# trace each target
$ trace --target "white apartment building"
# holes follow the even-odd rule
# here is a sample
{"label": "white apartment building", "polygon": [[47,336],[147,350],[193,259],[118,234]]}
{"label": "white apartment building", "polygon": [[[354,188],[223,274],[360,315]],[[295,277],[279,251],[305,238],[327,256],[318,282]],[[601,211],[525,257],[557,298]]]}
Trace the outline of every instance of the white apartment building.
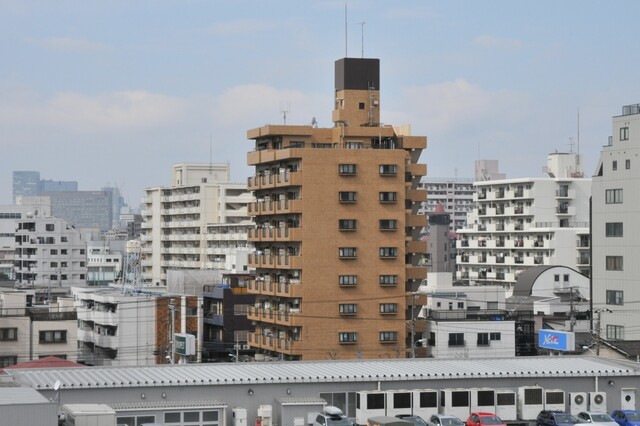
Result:
{"label": "white apartment building", "polygon": [[473,211],[475,190],[472,178],[449,178],[423,177],[418,188],[427,190],[427,199],[422,204],[417,214],[427,214],[435,212],[437,206],[442,205],[445,211],[450,213],[451,220],[449,228],[452,232],[459,228],[464,228],[467,218],[467,214]]}
{"label": "white apartment building", "polygon": [[77,327],[76,314],[70,301],[61,299],[54,303],[36,306],[32,304],[34,297],[34,291],[4,290],[0,292],[0,368],[49,356],[54,356],[76,362],[76,333]]}
{"label": "white apartment building", "polygon": [[548,177],[495,180],[474,183],[476,190],[474,210],[469,214],[466,228],[457,230],[457,279],[469,285],[502,285],[509,289],[513,287],[520,272],[533,265],[563,265],[577,270],[584,274],[589,273],[589,199],[591,192],[591,180],[582,177],[578,155],[574,153],[553,153],[548,156],[547,171]]}
{"label": "white apartment building", "polygon": [[227,247],[222,250],[219,234],[212,224],[237,224],[240,229],[244,227],[239,224],[249,221],[247,206],[253,199],[245,184],[229,183],[229,166],[224,164],[182,163],[172,166],[172,186],[148,188],[144,200],[142,232],[142,275],[144,282],[157,287],[167,287],[167,269],[203,269],[236,263],[236,267],[240,269],[235,258],[227,261],[226,256],[235,253],[231,246],[238,245],[238,252],[244,252],[247,239],[245,229],[243,239],[234,231]]}
{"label": "white apartment building", "polygon": [[15,233],[18,221],[26,217],[28,212],[30,212],[30,206],[6,205],[0,206],[0,279],[14,279],[15,275],[14,273],[15,241]]}
{"label": "white apartment building", "polygon": [[115,282],[120,277],[123,267],[124,249],[124,242],[117,240],[117,246],[121,246],[120,250],[112,250],[112,241],[91,241],[88,246],[87,251],[87,284],[90,286],[104,286]]}
{"label": "white apartment building", "polygon": [[622,107],[622,115],[613,117],[612,124],[612,134],[607,145],[603,147],[593,180],[592,216],[593,266],[593,304],[595,328],[600,332],[600,337],[609,341],[640,341],[640,312],[637,307],[640,300],[640,200],[640,117],[640,104],[626,106]]}
{"label": "white apartment building", "polygon": [[16,285],[24,287],[61,287],[82,286],[86,285],[87,262],[86,243],[82,238],[80,232],[63,220],[51,217],[44,218],[36,217],[28,217],[18,221],[18,225],[15,235],[16,246],[15,259],[15,273]]}

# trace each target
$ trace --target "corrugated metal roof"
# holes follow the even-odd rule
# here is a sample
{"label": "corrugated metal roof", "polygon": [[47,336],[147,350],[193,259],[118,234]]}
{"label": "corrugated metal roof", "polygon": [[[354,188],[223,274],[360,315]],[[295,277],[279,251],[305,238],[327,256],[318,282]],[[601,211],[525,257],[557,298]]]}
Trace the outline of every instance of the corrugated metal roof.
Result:
{"label": "corrugated metal roof", "polygon": [[280,398],[276,398],[276,401],[283,405],[326,405],[326,400],[321,398],[311,397],[284,397]]}
{"label": "corrugated metal roof", "polygon": [[157,409],[172,408],[214,408],[227,407],[228,403],[219,401],[212,400],[210,401],[162,401],[140,402],[109,403],[108,406],[115,410],[125,411]]}
{"label": "corrugated metal roof", "polygon": [[49,403],[50,401],[45,398],[42,394],[31,388],[0,388],[0,406],[5,405],[13,405],[36,404]]}
{"label": "corrugated metal roof", "polygon": [[395,381],[428,379],[437,380],[488,377],[541,377],[609,375],[633,376],[640,375],[639,364],[588,356],[547,356],[485,359],[399,359],[344,361],[229,363],[221,364],[187,364],[135,367],[95,367],[79,369],[62,369],[12,370],[12,374],[18,383],[37,389],[51,389],[56,380],[60,380],[62,389],[174,386],[255,384],[268,383],[306,383],[372,381]]}

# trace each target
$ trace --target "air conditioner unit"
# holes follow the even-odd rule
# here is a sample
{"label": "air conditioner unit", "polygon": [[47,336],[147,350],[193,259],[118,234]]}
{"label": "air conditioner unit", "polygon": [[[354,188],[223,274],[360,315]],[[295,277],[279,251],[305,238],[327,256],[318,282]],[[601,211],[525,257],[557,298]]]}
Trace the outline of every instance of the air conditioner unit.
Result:
{"label": "air conditioner unit", "polygon": [[574,416],[583,411],[587,411],[588,403],[587,396],[588,396],[586,392],[569,392],[570,413]]}
{"label": "air conditioner unit", "polygon": [[494,413],[496,409],[496,397],[494,389],[484,388],[475,388],[471,390],[471,399],[470,412],[490,412]]}
{"label": "air conditioner unit", "polygon": [[383,391],[361,391],[356,393],[357,402],[356,405],[356,424],[361,425],[365,425],[370,417],[382,416],[386,416],[386,393]]}
{"label": "air conditioner unit", "polygon": [[504,421],[517,421],[517,410],[516,395],[515,391],[509,390],[496,390],[496,405],[495,414],[499,417]]}
{"label": "air conditioner unit", "polygon": [[545,410],[551,410],[566,411],[565,395],[565,391],[556,389],[554,390],[544,390],[545,402]]}
{"label": "air conditioner unit", "polygon": [[468,418],[470,413],[470,389],[442,389],[440,392],[440,405],[439,410],[440,414],[446,414],[455,416],[459,418]]}
{"label": "air conditioner unit", "polygon": [[540,411],[544,410],[543,391],[543,387],[529,386],[518,387],[518,418],[522,420],[535,420]]}
{"label": "air conditioner unit", "polygon": [[399,415],[413,415],[413,393],[409,390],[391,390],[386,392],[386,415],[393,417]]}
{"label": "air conditioner unit", "polygon": [[418,415],[425,419],[429,419],[433,415],[438,413],[438,403],[439,399],[438,397],[439,393],[437,390],[429,389],[417,389],[412,391],[413,393],[413,415]]}
{"label": "air conditioner unit", "polygon": [[589,392],[589,410],[594,411],[607,412],[606,392]]}

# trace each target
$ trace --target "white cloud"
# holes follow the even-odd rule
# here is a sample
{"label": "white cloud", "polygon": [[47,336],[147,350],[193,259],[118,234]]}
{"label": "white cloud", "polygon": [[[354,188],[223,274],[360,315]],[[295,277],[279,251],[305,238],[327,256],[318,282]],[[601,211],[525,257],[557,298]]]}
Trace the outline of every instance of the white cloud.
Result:
{"label": "white cloud", "polygon": [[31,40],[32,42],[50,50],[64,52],[87,53],[99,53],[111,50],[113,49],[109,45],[97,42],[81,39],[66,37],[52,37],[44,40]]}
{"label": "white cloud", "polygon": [[521,48],[523,44],[520,40],[514,39],[510,39],[500,38],[488,35],[481,35],[476,37],[473,41],[474,45],[486,48],[497,48],[516,49]]}

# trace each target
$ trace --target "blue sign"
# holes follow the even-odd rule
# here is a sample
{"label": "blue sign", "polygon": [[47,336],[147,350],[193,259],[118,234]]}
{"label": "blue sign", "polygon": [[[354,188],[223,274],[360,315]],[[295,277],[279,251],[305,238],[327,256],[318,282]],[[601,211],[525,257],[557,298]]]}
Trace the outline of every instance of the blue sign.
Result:
{"label": "blue sign", "polygon": [[566,332],[551,330],[546,330],[540,329],[538,336],[538,347],[543,348],[561,351],[575,351],[575,334],[571,332]]}

